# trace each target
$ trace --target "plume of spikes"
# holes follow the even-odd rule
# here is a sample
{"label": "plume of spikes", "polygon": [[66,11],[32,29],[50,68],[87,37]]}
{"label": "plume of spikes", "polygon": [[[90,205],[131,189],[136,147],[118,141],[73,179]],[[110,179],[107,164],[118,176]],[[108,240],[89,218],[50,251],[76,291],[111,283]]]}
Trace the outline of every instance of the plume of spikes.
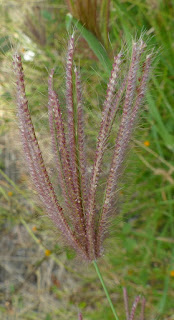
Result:
{"label": "plume of spikes", "polygon": [[136,296],[132,305],[132,307],[129,311],[129,304],[127,290],[126,288],[123,288],[124,305],[125,307],[126,316],[126,320],[134,320],[135,318],[135,313],[137,309],[138,304],[139,304],[140,302],[141,306],[140,320],[144,320],[145,318],[145,307],[146,301],[144,297],[141,298],[141,296]]}
{"label": "plume of spikes", "polygon": [[[127,290],[128,289],[124,288],[123,289],[124,304],[126,315],[126,320],[134,320],[135,318],[135,314],[139,303],[140,305],[141,303],[140,320],[145,320],[145,307],[146,301],[144,297],[136,296],[132,305],[131,309],[129,311],[129,304]],[[82,313],[79,313],[78,318],[78,320],[83,320]]]}
{"label": "plume of spikes", "polygon": [[79,313],[78,316],[78,320],[83,320],[82,313]]}
{"label": "plume of spikes", "polygon": [[[66,61],[66,96],[67,118],[67,131],[62,116],[58,96],[53,87],[53,79],[54,69],[50,73],[48,83],[48,114],[52,146],[58,178],[58,182],[65,203],[61,206],[45,165],[32,122],[25,92],[24,76],[20,54],[15,54],[13,62],[17,86],[17,101],[20,132],[27,165],[34,185],[42,203],[49,217],[61,233],[68,244],[86,261],[93,261],[102,255],[103,242],[106,236],[107,225],[115,190],[117,190],[122,167],[135,125],[138,113],[144,97],[150,69],[152,54],[143,55],[145,45],[141,38],[132,44],[132,52],[129,64],[126,70],[122,52],[115,56],[110,78],[107,87],[106,97],[103,106],[101,124],[98,137],[92,172],[88,178],[85,150],[85,142],[83,112],[83,102],[79,69],[73,67],[74,43],[74,36],[71,36],[68,46]],[[105,192],[103,196],[103,204],[100,213],[96,211],[96,196],[104,153],[107,143],[118,108],[121,112],[121,118],[117,136],[115,142],[113,155],[107,179]],[[77,106],[73,105],[75,98]],[[73,85],[75,81],[75,90]]]}

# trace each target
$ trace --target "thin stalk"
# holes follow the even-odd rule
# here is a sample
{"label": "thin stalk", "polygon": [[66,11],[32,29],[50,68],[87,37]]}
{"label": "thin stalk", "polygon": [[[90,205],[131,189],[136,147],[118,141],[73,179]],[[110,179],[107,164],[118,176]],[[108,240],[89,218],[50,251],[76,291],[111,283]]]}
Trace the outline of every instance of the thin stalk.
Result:
{"label": "thin stalk", "polygon": [[93,263],[96,271],[101,283],[105,293],[110,306],[116,320],[119,320],[119,318],[115,310],[109,294],[103,279],[99,269],[96,261],[94,259]]}

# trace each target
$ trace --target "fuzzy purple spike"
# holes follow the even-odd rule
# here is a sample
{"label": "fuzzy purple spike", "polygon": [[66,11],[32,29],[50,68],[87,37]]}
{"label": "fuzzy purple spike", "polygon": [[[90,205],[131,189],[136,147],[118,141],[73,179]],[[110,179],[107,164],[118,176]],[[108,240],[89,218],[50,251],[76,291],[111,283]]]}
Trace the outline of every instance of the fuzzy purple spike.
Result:
{"label": "fuzzy purple spike", "polygon": [[78,320],[83,320],[82,313],[80,312],[78,316]]}
{"label": "fuzzy purple spike", "polygon": [[55,127],[53,113],[54,100],[52,96],[53,90],[53,80],[54,70],[52,69],[49,77],[48,84],[48,94],[49,98],[48,105],[48,113],[50,130],[52,145],[53,153],[54,155],[56,168],[58,176],[59,182],[63,196],[65,200],[66,205],[69,206],[69,200],[67,194],[67,189],[64,178],[62,170],[62,166],[60,158],[60,156],[58,153],[58,139],[56,139]]}
{"label": "fuzzy purple spike", "polygon": [[126,315],[126,320],[129,320],[129,310],[128,297],[127,290],[124,286],[123,291],[123,293],[124,303]]}
{"label": "fuzzy purple spike", "polygon": [[79,196],[80,196],[79,191],[79,185],[77,169],[76,148],[76,137],[74,119],[74,115],[73,94],[73,82],[72,78],[73,66],[74,44],[74,35],[72,35],[69,41],[68,48],[67,56],[66,77],[66,102],[67,106],[68,124],[68,131],[69,147],[70,161],[72,172],[73,177],[73,181],[76,193],[77,199],[77,201],[80,201]]}
{"label": "fuzzy purple spike", "polygon": [[84,236],[85,228],[84,221],[84,217],[82,201],[80,189],[80,178],[78,174],[77,151],[76,139],[75,118],[75,113],[73,99],[73,81],[72,77],[73,71],[73,67],[74,45],[74,35],[72,35],[69,41],[68,46],[67,58],[66,73],[66,97],[67,113],[68,131],[69,153],[69,158],[73,183],[75,192],[75,200],[78,207],[78,212],[80,219],[80,223],[83,234]]}
{"label": "fuzzy purple spike", "polygon": [[79,164],[80,173],[81,187],[82,194],[81,195],[84,211],[85,217],[87,212],[87,208],[88,196],[87,197],[88,190],[88,182],[86,169],[87,165],[86,159],[85,148],[85,138],[84,129],[83,108],[83,104],[81,88],[80,74],[76,67],[75,71],[76,81],[76,85],[77,105],[77,124],[78,144]]}
{"label": "fuzzy purple spike", "polygon": [[137,307],[138,304],[140,300],[140,296],[137,296],[134,301],[132,307],[129,318],[129,320],[133,320],[134,318]]}
{"label": "fuzzy purple spike", "polygon": [[146,299],[143,297],[141,301],[141,311],[140,320],[144,320],[145,318],[145,311]]}

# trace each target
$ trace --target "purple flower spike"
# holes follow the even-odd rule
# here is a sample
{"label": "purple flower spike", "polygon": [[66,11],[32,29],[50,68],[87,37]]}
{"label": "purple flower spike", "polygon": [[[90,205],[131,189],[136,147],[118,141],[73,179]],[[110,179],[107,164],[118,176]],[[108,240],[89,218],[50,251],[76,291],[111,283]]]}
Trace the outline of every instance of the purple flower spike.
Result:
{"label": "purple flower spike", "polygon": [[[114,58],[114,62],[107,88],[106,97],[103,106],[102,116],[91,177],[88,176],[84,127],[82,90],[79,70],[73,66],[74,46],[74,35],[69,40],[67,55],[66,78],[67,131],[65,128],[58,96],[53,87],[54,70],[51,70],[48,81],[48,115],[52,148],[59,184],[64,202],[61,207],[45,165],[31,118],[25,91],[24,77],[21,58],[18,54],[14,54],[14,66],[17,88],[17,102],[20,133],[29,173],[39,197],[49,217],[57,227],[68,244],[86,261],[93,261],[100,257],[103,251],[103,242],[105,238],[114,196],[119,186],[120,177],[123,170],[122,165],[125,159],[132,135],[135,128],[137,117],[144,98],[147,83],[152,59],[152,53],[144,57],[145,44],[141,39],[133,43],[130,63],[125,67],[122,51]],[[106,183],[106,189],[103,196],[103,204],[100,213],[96,210],[96,197],[103,160],[104,153],[107,147],[107,143],[118,109],[121,114],[121,119],[115,143],[114,150]],[[129,316],[131,320],[134,310],[132,310]],[[127,302],[125,293],[125,304]]]}
{"label": "purple flower spike", "polygon": [[133,320],[135,319],[135,315],[139,301],[141,304],[141,311],[140,318],[137,319],[144,320],[145,318],[145,305],[146,301],[144,297],[136,296],[133,303],[131,310],[131,312],[129,312],[129,301],[128,297],[127,290],[126,288],[123,288],[123,292],[124,304],[126,316],[126,320]]}
{"label": "purple flower spike", "polygon": [[83,320],[82,313],[79,313],[78,318],[78,320]]}

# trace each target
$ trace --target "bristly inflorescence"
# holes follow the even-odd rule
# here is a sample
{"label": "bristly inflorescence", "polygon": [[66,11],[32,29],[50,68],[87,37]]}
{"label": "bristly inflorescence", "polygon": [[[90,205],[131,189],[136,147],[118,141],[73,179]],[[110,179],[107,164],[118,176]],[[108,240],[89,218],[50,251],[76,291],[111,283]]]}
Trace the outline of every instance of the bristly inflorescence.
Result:
{"label": "bristly inflorescence", "polygon": [[135,318],[135,314],[139,303],[141,307],[140,317],[139,320],[144,320],[145,318],[145,308],[146,302],[145,298],[140,296],[136,296],[133,302],[132,307],[129,311],[129,301],[127,291],[127,290],[124,286],[123,290],[124,304],[126,315],[126,320],[134,320]]}
{"label": "bristly inflorescence", "polygon": [[[107,88],[106,97],[103,106],[102,117],[91,176],[88,178],[87,167],[83,112],[83,102],[80,75],[79,70],[73,66],[74,46],[74,36],[72,35],[69,41],[66,62],[66,96],[67,118],[67,130],[63,120],[58,96],[53,87],[53,81],[54,69],[50,73],[48,83],[48,114],[52,147],[58,179],[64,201],[63,208],[60,204],[44,162],[31,118],[25,92],[24,75],[22,66],[21,55],[14,54],[14,67],[17,85],[17,102],[20,133],[27,164],[32,180],[42,203],[49,217],[60,231],[67,243],[86,261],[93,261],[102,255],[103,242],[106,236],[108,219],[115,190],[117,190],[122,171],[122,167],[135,125],[139,110],[143,100],[151,66],[152,54],[144,55],[145,45],[141,38],[132,44],[132,53],[129,65],[126,70],[122,51],[115,58]],[[121,112],[121,118],[106,184],[106,189],[103,196],[103,204],[99,213],[96,209],[96,196],[104,154],[118,108]],[[74,100],[77,105],[75,109]],[[75,85],[73,79],[75,77]]]}
{"label": "bristly inflorescence", "polygon": [[[127,290],[124,286],[123,288],[123,293],[124,303],[124,307],[126,315],[126,320],[134,320],[135,318],[138,305],[140,305],[140,317],[137,319],[141,320],[145,320],[145,308],[146,302],[145,298],[138,295],[139,296],[136,296],[134,300],[131,309],[129,306],[129,300]],[[83,320],[82,313],[80,312],[78,316],[78,320]]]}

